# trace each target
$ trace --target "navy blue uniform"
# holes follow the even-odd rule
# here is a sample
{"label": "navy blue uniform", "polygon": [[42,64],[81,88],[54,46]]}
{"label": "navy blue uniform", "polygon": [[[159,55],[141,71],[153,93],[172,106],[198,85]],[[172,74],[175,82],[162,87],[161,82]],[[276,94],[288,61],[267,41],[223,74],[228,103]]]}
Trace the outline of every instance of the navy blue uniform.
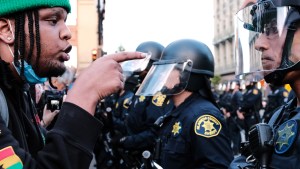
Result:
{"label": "navy blue uniform", "polygon": [[220,97],[219,103],[218,103],[220,107],[226,109],[227,112],[230,112],[232,109],[231,105],[232,93],[231,91],[224,91],[223,95]]}
{"label": "navy blue uniform", "polygon": [[[298,169],[300,165],[300,159],[299,161],[300,153],[299,149],[300,145],[299,125],[300,126],[299,119],[300,121],[300,111],[299,106],[297,109],[297,99],[295,98],[287,104],[278,109],[274,114],[270,120],[268,124],[273,128],[274,144],[273,150],[270,155],[270,162],[268,168],[273,169]],[[234,160],[231,164],[230,169],[241,169],[237,166],[245,166],[250,165],[255,166],[255,164],[247,163],[245,162],[246,156],[240,156]]]}
{"label": "navy blue uniform", "polygon": [[232,97],[230,101],[230,117],[227,119],[227,123],[229,127],[229,134],[232,142],[232,146],[234,154],[238,154],[241,140],[240,131],[242,130],[243,122],[243,121],[238,118],[236,112],[240,106],[241,104],[242,93],[239,91],[235,91],[234,93],[233,91]]}
{"label": "navy blue uniform", "polygon": [[129,106],[130,106],[132,101],[132,96],[133,98],[134,94],[132,91],[126,90],[125,92],[120,95],[116,102],[114,111],[113,112],[113,116],[114,128],[121,132],[123,134],[127,134],[127,132],[125,124],[126,117],[128,116],[128,112]]}
{"label": "navy blue uniform", "polygon": [[153,147],[155,142],[156,135],[156,131],[153,131],[154,123],[158,118],[173,108],[173,102],[168,99],[166,95],[159,94],[152,97],[148,97],[142,96],[135,97],[135,101],[130,110],[129,115],[127,119],[127,126],[130,136],[126,137],[123,146],[126,148],[143,149],[148,148],[150,151]]}
{"label": "navy blue uniform", "polygon": [[246,138],[247,137],[249,136],[247,135],[250,128],[252,126],[260,122],[260,118],[259,111],[262,107],[262,95],[261,91],[254,86],[250,87],[252,88],[247,89],[247,90],[243,95],[241,103],[241,107],[239,109],[240,112],[244,112],[244,118],[245,116],[244,123],[245,126],[244,126],[246,134]]}
{"label": "navy blue uniform", "polygon": [[199,94],[194,93],[184,101],[181,105],[171,112],[169,117],[167,117],[161,130],[160,135],[162,141],[161,162],[162,167],[166,169],[177,169],[202,168],[212,168],[217,169],[228,168],[229,165],[233,158],[232,151],[230,147],[230,142],[228,136],[228,130],[225,121],[221,112],[214,104],[200,96]]}
{"label": "navy blue uniform", "polygon": [[265,122],[268,122],[270,119],[272,115],[275,110],[275,109],[279,107],[287,102],[288,92],[283,86],[281,87],[279,87],[272,90],[275,90],[268,94],[268,101],[265,110],[264,115],[263,117]]}

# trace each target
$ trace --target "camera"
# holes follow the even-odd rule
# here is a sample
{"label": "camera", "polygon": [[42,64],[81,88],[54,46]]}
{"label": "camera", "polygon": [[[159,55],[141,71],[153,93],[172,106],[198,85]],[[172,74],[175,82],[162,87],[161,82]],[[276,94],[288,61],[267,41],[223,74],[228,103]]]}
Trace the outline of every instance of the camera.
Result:
{"label": "camera", "polygon": [[63,100],[64,92],[52,90],[46,90],[44,94],[45,102],[46,100],[47,110],[55,111],[53,110],[60,110],[62,105]]}

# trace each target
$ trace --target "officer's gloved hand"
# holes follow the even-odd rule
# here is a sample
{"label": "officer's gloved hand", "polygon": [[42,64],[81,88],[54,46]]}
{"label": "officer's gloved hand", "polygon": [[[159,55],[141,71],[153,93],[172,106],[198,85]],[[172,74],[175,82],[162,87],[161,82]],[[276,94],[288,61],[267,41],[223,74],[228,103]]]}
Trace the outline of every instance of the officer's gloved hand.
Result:
{"label": "officer's gloved hand", "polygon": [[121,145],[121,138],[124,136],[120,133],[122,132],[116,131],[114,131],[114,133],[111,137],[110,144],[115,147],[120,147]]}

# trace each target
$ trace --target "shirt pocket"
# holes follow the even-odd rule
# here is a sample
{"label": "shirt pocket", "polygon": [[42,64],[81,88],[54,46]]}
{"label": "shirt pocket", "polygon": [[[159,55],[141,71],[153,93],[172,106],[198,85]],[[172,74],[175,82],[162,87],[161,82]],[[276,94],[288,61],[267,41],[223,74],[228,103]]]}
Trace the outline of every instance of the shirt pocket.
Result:
{"label": "shirt pocket", "polygon": [[173,138],[169,139],[164,149],[165,152],[167,152],[171,154],[186,154],[188,151],[188,147],[186,141],[183,140],[179,138]]}

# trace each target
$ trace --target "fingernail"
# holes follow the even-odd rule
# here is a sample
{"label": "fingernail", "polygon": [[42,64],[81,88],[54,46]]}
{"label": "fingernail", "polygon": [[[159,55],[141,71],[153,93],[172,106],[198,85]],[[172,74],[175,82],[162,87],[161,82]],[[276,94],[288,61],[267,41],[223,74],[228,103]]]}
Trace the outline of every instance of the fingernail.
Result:
{"label": "fingernail", "polygon": [[143,58],[147,56],[149,54],[145,53],[142,53],[141,55]]}

